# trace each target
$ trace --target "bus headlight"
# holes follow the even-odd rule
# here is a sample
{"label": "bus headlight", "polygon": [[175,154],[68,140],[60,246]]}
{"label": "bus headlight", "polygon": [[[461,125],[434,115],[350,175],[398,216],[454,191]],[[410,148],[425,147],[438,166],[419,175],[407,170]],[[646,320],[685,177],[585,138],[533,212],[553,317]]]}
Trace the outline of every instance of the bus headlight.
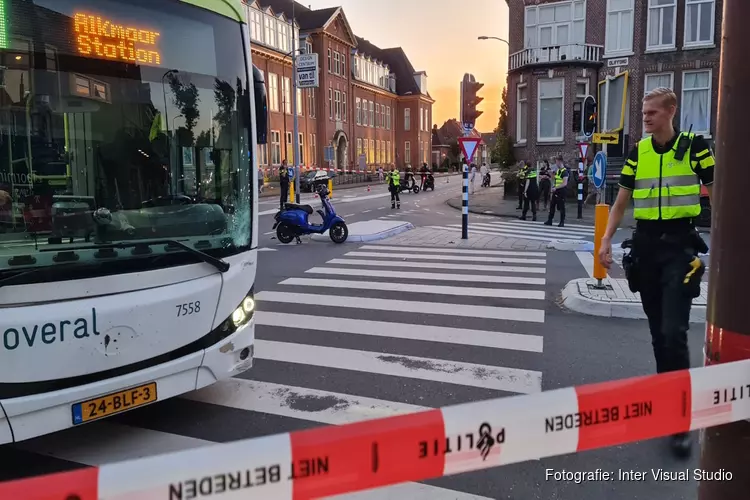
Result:
{"label": "bus headlight", "polygon": [[227,322],[231,321],[231,327],[236,330],[248,323],[254,313],[256,305],[253,292],[252,289],[233,312],[231,316]]}

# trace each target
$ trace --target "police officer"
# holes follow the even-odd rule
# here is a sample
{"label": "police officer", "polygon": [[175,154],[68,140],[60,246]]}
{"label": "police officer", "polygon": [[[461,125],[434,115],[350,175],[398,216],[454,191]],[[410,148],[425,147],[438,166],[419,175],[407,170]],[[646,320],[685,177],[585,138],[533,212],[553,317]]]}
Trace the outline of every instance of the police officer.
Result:
{"label": "police officer", "polygon": [[560,218],[559,227],[564,227],[565,215],[566,215],[565,204],[567,193],[567,189],[570,173],[564,164],[562,154],[556,157],[556,170],[553,177],[552,198],[550,202],[550,209],[548,219],[544,224],[550,226],[552,225],[556,210],[560,211]]}
{"label": "police officer", "polygon": [[391,194],[391,209],[400,209],[400,199],[399,195],[400,187],[400,174],[397,168],[394,166],[392,170],[388,176],[389,190]]}
{"label": "police officer", "polygon": [[526,172],[526,180],[524,184],[524,201],[522,215],[518,218],[525,221],[529,208],[531,208],[532,216],[532,221],[537,221],[537,207],[539,195],[539,188],[537,180],[537,172],[535,168],[532,168],[531,164],[527,162],[525,166]]}
{"label": "police officer", "polygon": [[[677,108],[677,97],[670,88],[656,88],[643,97],[642,112],[645,131],[652,135],[639,141],[630,153],[621,173],[618,196],[613,206],[598,257],[604,267],[609,268],[612,262],[611,241],[632,198],[636,225],[632,240],[627,240],[624,247],[632,245],[630,252],[622,261],[632,291],[639,291],[651,334],[657,373],[690,368],[687,334],[692,301],[700,292],[700,279],[705,268],[697,255],[709,250],[694,228],[694,219],[700,215],[700,183],[705,184],[711,196],[715,162],[708,145],[702,136],[675,130],[672,125]],[[692,451],[689,433],[672,435],[671,447],[676,456],[685,457]]]}
{"label": "police officer", "polygon": [[280,210],[283,210],[286,202],[288,201],[289,191],[289,182],[290,182],[286,159],[284,159],[279,169],[280,200]]}
{"label": "police officer", "polygon": [[527,163],[523,163],[518,173],[518,205],[517,210],[523,210],[525,192],[526,180],[529,169]]}

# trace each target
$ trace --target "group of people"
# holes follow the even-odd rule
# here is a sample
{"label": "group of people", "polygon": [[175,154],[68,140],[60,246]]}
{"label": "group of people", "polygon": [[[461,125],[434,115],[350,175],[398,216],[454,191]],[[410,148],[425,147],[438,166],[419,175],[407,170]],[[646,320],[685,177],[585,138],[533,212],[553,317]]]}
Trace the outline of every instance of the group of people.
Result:
{"label": "group of people", "polygon": [[[388,188],[391,195],[391,209],[400,209],[400,198],[399,194],[401,190],[400,186],[401,182],[401,178],[400,173],[395,165],[392,165],[391,171],[386,174],[388,184]],[[426,162],[423,164],[419,171],[421,179],[420,190],[424,190],[427,178],[431,171]],[[415,183],[414,174],[410,168],[408,168],[405,173],[404,181],[407,187],[412,183]],[[379,171],[379,175],[382,175],[382,166]]]}
{"label": "group of people", "polygon": [[549,214],[545,225],[552,225],[556,212],[560,211],[560,218],[559,227],[564,227],[565,217],[565,203],[570,172],[563,162],[563,157],[560,155],[555,158],[555,162],[553,166],[546,160],[538,172],[528,161],[523,164],[518,175],[518,203],[517,210],[523,210],[519,219],[526,220],[529,210],[531,210],[532,220],[536,222],[540,201],[544,202],[543,210],[547,210],[549,205]]}

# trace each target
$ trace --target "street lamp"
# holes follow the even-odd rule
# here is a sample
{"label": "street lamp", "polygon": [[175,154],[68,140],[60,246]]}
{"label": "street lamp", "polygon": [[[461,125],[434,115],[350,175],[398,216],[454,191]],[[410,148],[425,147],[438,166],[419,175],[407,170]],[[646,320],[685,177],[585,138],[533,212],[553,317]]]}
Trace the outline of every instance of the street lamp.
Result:
{"label": "street lamp", "polygon": [[509,47],[509,42],[506,40],[498,37],[488,36],[480,36],[479,35],[478,40],[490,40],[488,39],[497,40],[506,43]]}

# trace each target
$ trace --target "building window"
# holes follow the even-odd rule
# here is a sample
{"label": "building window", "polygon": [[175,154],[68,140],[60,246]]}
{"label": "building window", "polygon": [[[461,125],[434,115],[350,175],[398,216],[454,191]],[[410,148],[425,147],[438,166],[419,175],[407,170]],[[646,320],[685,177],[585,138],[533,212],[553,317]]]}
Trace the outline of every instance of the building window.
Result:
{"label": "building window", "polygon": [[583,57],[585,40],[585,2],[581,1],[566,1],[527,7],[525,13],[525,31],[524,44],[525,48],[545,48],[554,46],[560,48],[553,51],[544,49],[534,56],[541,61],[550,60],[560,60],[561,56],[572,57]]}
{"label": "building window", "polygon": [[363,139],[363,154],[365,159],[365,163],[369,163],[369,156],[368,141],[365,137],[365,139]]}
{"label": "building window", "polygon": [[387,141],[387,145],[386,149],[387,159],[386,158],[387,163],[390,163],[391,161],[391,141]]}
{"label": "building window", "polygon": [[252,39],[262,42],[263,38],[261,19],[261,13],[255,9],[249,8],[250,13],[251,27],[251,35]]}
{"label": "building window", "polygon": [[308,105],[308,116],[314,118],[315,116],[315,89],[313,88],[309,88],[311,89],[307,89]]}
{"label": "building window", "polygon": [[387,127],[386,127],[389,131],[391,128],[391,108],[389,105],[386,110],[387,112],[387,116],[386,121]]}
{"label": "building window", "polygon": [[375,163],[380,163],[381,159],[381,142],[380,140],[376,140],[375,153]]}
{"label": "building window", "polygon": [[589,83],[588,79],[578,79],[576,82],[576,101],[583,101],[589,94]]}
{"label": "building window", "polygon": [[293,135],[291,131],[287,131],[285,134],[286,138],[286,143],[285,154],[284,158],[289,162],[293,159]]}
{"label": "building window", "polygon": [[342,92],[342,102],[341,106],[342,110],[342,119],[345,123],[347,120],[347,96],[346,92]]}
{"label": "building window", "polygon": [[336,121],[341,120],[341,93],[339,90],[335,90],[337,91],[334,91],[334,114]]}
{"label": "building window", "polygon": [[425,108],[425,131],[430,131],[430,112],[429,108]]}
{"label": "building window", "polygon": [[521,143],[525,143],[527,139],[528,123],[528,89],[526,84],[522,84],[517,86],[517,105],[516,128],[516,142]]}
{"label": "building window", "polygon": [[297,110],[297,114],[302,117],[304,108],[303,104],[302,89],[298,88],[297,89],[297,105],[296,103]]}
{"label": "building window", "polygon": [[330,48],[327,51],[328,72],[330,73],[332,70],[332,52]]}
{"label": "building window", "polygon": [[564,107],[564,79],[551,79],[549,80],[538,80],[538,87],[537,126],[539,141],[563,141]]}
{"label": "building window", "polygon": [[647,49],[669,49],[675,47],[676,0],[649,0],[648,19]]}
{"label": "building window", "polygon": [[281,21],[276,21],[277,31],[277,45],[280,50],[284,52],[288,51],[287,47],[288,37],[285,24]]}
{"label": "building window", "polygon": [[362,154],[362,138],[357,138],[356,141],[357,158],[359,158]]}
{"label": "building window", "polygon": [[629,53],[633,51],[633,33],[634,5],[633,0],[607,0],[606,36],[605,47],[606,54]]}
{"label": "building window", "polygon": [[279,104],[278,81],[278,76],[273,73],[269,73],[269,107],[271,111],[279,112]]}
{"label": "building window", "polygon": [[310,159],[312,164],[316,164],[317,162],[317,149],[316,134],[311,134],[310,143],[311,153],[311,157]]}
{"label": "building window", "polygon": [[265,36],[264,43],[271,47],[276,47],[276,33],[274,29],[274,20],[271,16],[264,15],[264,26]]}
{"label": "building window", "polygon": [[332,88],[329,87],[328,92],[328,101],[329,107],[328,105],[329,111],[329,120],[333,120],[333,92]]}
{"label": "building window", "polygon": [[302,133],[298,133],[298,157],[299,165],[303,165],[304,163],[304,134]]}
{"label": "building window", "polygon": [[370,116],[369,118],[370,126],[375,126],[374,115],[374,102],[370,100],[369,104],[369,108]]}
{"label": "building window", "polygon": [[333,52],[333,73],[338,75],[339,73],[340,75],[340,54],[337,52]]}
{"label": "building window", "polygon": [[410,141],[405,141],[404,148],[404,165],[407,166],[411,164],[411,150]]}
{"label": "building window", "polygon": [[370,160],[369,162],[370,164],[375,163],[375,144],[373,139],[369,139],[369,144]]}
{"label": "building window", "polygon": [[287,114],[291,114],[291,94],[290,81],[289,77],[283,77],[283,87],[282,92],[283,104],[284,112]]}
{"label": "building window", "polygon": [[346,58],[344,53],[342,53],[340,57],[341,69],[341,76],[346,76]]}
{"label": "building window", "polygon": [[257,146],[258,160],[258,164],[262,166],[267,166],[268,164],[268,156],[267,145],[263,144]]}
{"label": "building window", "polygon": [[410,108],[405,108],[404,111],[404,128],[405,132],[410,130]]}
{"label": "building window", "polygon": [[361,115],[361,98],[357,98],[355,99],[356,111],[356,122],[357,126],[362,124]]}
{"label": "building window", "polygon": [[715,13],[715,0],[686,0],[685,31],[685,46],[709,45],[714,43]]}
{"label": "building window", "polygon": [[420,162],[424,155],[424,141],[420,140],[419,141],[419,154]]}
{"label": "building window", "polygon": [[380,108],[381,108],[380,104],[376,103],[375,108],[376,123],[375,127],[381,127],[381,113]]}
{"label": "building window", "polygon": [[368,124],[367,111],[368,107],[367,104],[367,100],[363,99],[362,102],[362,125],[366,127]]}
{"label": "building window", "polygon": [[280,132],[272,130],[271,133],[271,159],[272,165],[280,165],[281,161]]}
{"label": "building window", "polygon": [[681,111],[681,130],[689,130],[692,126],[692,131],[697,134],[702,134],[706,135],[710,134],[711,98],[711,80],[712,74],[710,70],[705,71],[687,71],[683,73],[682,88]]}
{"label": "building window", "polygon": [[311,42],[310,41],[306,41],[305,46],[305,53],[308,54],[312,54],[313,52],[313,46]]}

